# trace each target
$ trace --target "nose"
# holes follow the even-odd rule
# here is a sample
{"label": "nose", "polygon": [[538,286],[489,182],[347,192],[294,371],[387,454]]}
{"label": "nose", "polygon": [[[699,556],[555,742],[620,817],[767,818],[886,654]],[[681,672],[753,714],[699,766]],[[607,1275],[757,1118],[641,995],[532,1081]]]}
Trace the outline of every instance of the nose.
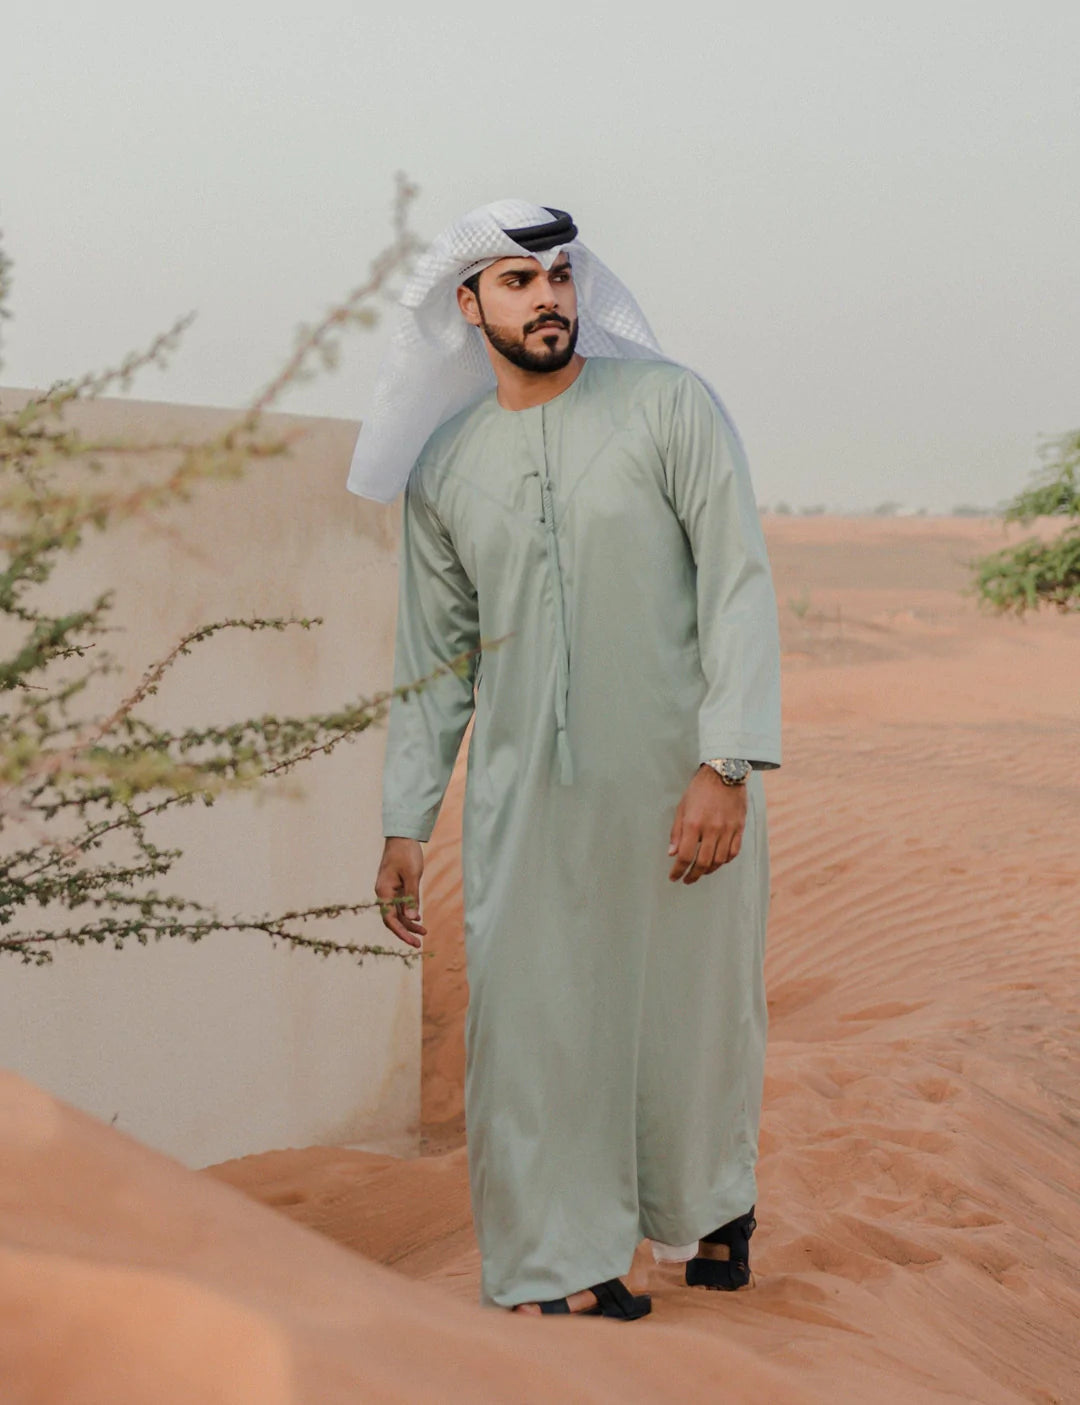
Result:
{"label": "nose", "polygon": [[551,283],[547,276],[540,276],[533,281],[536,289],[536,306],[538,310],[542,308],[553,308],[557,302],[557,287]]}

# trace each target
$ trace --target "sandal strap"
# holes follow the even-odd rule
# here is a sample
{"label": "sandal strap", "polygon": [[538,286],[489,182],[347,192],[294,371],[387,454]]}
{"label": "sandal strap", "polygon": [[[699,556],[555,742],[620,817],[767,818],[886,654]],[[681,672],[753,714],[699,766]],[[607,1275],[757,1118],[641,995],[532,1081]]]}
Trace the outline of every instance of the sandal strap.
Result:
{"label": "sandal strap", "polygon": [[732,1291],[748,1286],[751,1280],[749,1266],[746,1262],[718,1261],[706,1258],[696,1257],[686,1262],[685,1273],[685,1280],[688,1286],[700,1286],[708,1288]]}
{"label": "sandal strap", "polygon": [[604,1316],[632,1319],[640,1315],[634,1297],[620,1279],[615,1278],[592,1286],[590,1290],[596,1296],[598,1304]]}
{"label": "sandal strap", "polygon": [[686,1264],[685,1277],[687,1285],[729,1290],[747,1286],[750,1281],[749,1256],[749,1241],[757,1225],[753,1205],[749,1211],[701,1238],[703,1243],[726,1245],[730,1250],[726,1261],[696,1255]]}
{"label": "sandal strap", "polygon": [[540,1301],[538,1305],[542,1314],[569,1314],[571,1311],[566,1297],[562,1297],[554,1300]]}
{"label": "sandal strap", "polygon": [[626,1320],[635,1320],[649,1311],[648,1297],[635,1297],[620,1279],[615,1278],[589,1287],[597,1301],[591,1307],[575,1310],[570,1308],[567,1297],[537,1302],[542,1314],[598,1315]]}
{"label": "sandal strap", "polygon": [[729,1247],[731,1262],[745,1265],[749,1258],[749,1240],[757,1226],[754,1212],[756,1207],[752,1206],[749,1211],[703,1237],[703,1242],[723,1244]]}

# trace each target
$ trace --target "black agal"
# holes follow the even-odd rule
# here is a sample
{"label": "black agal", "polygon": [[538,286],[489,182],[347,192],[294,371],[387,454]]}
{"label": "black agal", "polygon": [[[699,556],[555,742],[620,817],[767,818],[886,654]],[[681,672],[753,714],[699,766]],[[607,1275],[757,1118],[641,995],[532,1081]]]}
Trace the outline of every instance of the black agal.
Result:
{"label": "black agal", "polygon": [[540,252],[571,241],[577,236],[578,230],[571,217],[567,212],[550,207],[544,207],[555,217],[552,221],[532,226],[505,230],[506,234],[519,245],[531,252]]}

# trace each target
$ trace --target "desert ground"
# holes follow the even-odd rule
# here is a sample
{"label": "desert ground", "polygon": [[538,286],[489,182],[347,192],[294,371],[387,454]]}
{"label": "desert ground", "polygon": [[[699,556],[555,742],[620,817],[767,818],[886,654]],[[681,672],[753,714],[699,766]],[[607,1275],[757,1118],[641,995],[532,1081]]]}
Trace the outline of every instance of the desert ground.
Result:
{"label": "desert ground", "polygon": [[281,1149],[190,1172],[12,1077],[0,1084],[0,1399],[13,1405],[332,1404],[356,1401],[748,1401],[1074,1402],[1080,1389],[1080,619],[1050,614],[1015,621],[983,615],[965,594],[966,560],[1005,541],[1000,523],[983,519],[765,517],[784,631],[784,766],[766,777],[772,863],[768,969],[770,1031],[751,1290],[703,1294],[639,1253],[634,1277],[650,1279],[654,1313],[639,1323],[527,1318],[477,1307],[478,1257],[472,1234],[462,1128],[462,1015],[466,999],[458,854],[464,751],[428,852],[421,906],[429,931],[424,993],[424,1155],[406,1160],[330,1147]]}

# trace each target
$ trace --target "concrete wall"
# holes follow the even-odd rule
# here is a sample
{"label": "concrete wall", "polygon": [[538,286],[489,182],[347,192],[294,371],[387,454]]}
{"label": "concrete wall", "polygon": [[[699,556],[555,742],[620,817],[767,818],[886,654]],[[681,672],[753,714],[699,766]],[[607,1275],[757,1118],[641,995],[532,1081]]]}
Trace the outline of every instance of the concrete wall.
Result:
{"label": "concrete wall", "polygon": [[[395,959],[321,958],[272,947],[263,935],[242,933],[123,950],[61,948],[53,965],[36,969],[0,957],[0,1061],[75,1104],[194,1166],[273,1147],[334,1143],[407,1153],[418,1146],[421,973]],[[399,509],[363,502],[344,491],[344,480],[357,428],[352,423],[280,416],[271,425],[306,428],[306,438],[289,459],[256,466],[240,481],[202,485],[194,502],[94,538],[48,585],[53,602],[82,603],[107,586],[118,588],[113,621],[124,629],[105,643],[125,664],[125,674],[107,680],[94,702],[115,699],[188,628],[227,616],[322,615],[326,624],[309,631],[228,632],[180,660],[144,712],[171,726],[321,710],[386,689],[391,680]],[[167,811],[149,832],[155,843],[183,848],[184,856],[158,890],[190,894],[230,914],[273,913],[333,901],[370,901],[380,848],[379,783],[386,731],[378,726],[259,792]],[[92,433],[160,436],[210,433],[231,418],[226,412],[116,400],[80,407],[79,421]],[[373,910],[327,924],[326,933],[345,939],[394,943]],[[7,829],[4,846],[28,843],[26,830]],[[18,392],[2,392],[0,409],[19,402]]]}

